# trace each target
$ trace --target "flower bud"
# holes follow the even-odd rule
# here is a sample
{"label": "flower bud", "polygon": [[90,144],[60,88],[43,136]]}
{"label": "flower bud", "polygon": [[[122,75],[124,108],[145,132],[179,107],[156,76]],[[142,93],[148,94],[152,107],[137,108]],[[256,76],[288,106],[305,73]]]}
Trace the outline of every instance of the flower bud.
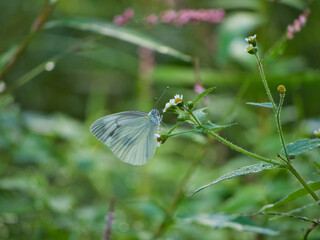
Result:
{"label": "flower bud", "polygon": [[193,109],[194,105],[194,102],[192,101],[188,101],[187,103],[188,109],[191,109],[189,110]]}
{"label": "flower bud", "polygon": [[180,113],[177,118],[179,122],[180,121],[183,122],[187,120],[189,117],[186,113]]}
{"label": "flower bud", "polygon": [[277,90],[281,93],[279,94],[284,94],[286,91],[286,89],[284,85],[279,85],[277,88]]}

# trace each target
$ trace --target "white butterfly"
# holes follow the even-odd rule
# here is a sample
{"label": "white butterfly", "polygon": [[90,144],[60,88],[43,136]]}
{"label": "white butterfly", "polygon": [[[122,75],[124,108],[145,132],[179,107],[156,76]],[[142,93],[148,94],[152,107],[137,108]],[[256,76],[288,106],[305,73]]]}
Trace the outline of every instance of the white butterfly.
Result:
{"label": "white butterfly", "polygon": [[154,109],[151,112],[147,113],[146,112],[134,111],[121,112],[103,117],[94,122],[90,128],[91,133],[100,141],[108,146],[112,151],[121,161],[134,165],[143,165],[153,158],[157,145],[157,139],[156,135],[159,130],[162,118],[160,115],[158,110]]}

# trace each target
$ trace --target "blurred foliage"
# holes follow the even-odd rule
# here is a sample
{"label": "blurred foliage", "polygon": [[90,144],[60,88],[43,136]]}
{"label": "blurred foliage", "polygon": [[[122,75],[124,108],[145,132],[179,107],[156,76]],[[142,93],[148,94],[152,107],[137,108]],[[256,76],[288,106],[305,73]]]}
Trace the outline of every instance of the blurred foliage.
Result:
{"label": "blurred foliage", "polygon": [[[122,163],[102,144],[90,134],[89,127],[94,120],[107,114],[128,110],[150,111],[154,98],[161,95],[167,84],[170,88],[157,107],[162,108],[167,100],[176,93],[183,94],[186,100],[194,99],[196,95],[193,89],[196,83],[193,64],[166,54],[154,53],[154,63],[148,75],[142,69],[141,48],[128,42],[95,33],[72,28],[59,28],[42,29],[32,40],[24,52],[4,79],[7,87],[22,79],[22,85],[5,95],[0,95],[0,239],[101,239],[107,225],[105,220],[111,199],[115,197],[115,216],[112,228],[112,239],[150,239],[158,230],[167,210],[180,188],[180,182],[194,162],[201,160],[186,186],[186,192],[189,193],[231,171],[258,162],[228,149],[220,143],[207,141],[206,136],[195,134],[183,135],[171,138],[157,151],[153,160],[145,166],[137,167]],[[204,88],[217,87],[198,107],[208,107],[209,118],[213,123],[238,124],[221,131],[221,135],[245,148],[268,157],[275,157],[281,148],[270,109],[247,105],[246,102],[267,102],[254,58],[244,52],[246,36],[256,33],[263,53],[265,70],[274,98],[278,100],[276,86],[284,84],[287,90],[282,120],[287,144],[301,138],[312,138],[313,130],[320,128],[320,65],[319,1],[289,0],[234,1],[230,0],[202,1],[175,0],[103,1],[68,0],[59,2],[49,21],[69,19],[98,19],[112,25],[112,19],[129,7],[134,9],[135,17],[125,28],[140,34],[142,40],[153,39],[179,52],[200,59],[199,76]],[[238,217],[232,215],[257,211],[267,204],[274,203],[300,188],[300,184],[283,170],[274,169],[221,182],[190,198],[183,199],[174,213],[172,224],[163,234],[162,239],[296,239],[312,224],[284,216],[273,219],[268,216]],[[0,1],[0,73],[19,45],[24,41],[34,20],[43,7],[44,1],[36,0],[22,1]],[[142,22],[147,15],[170,9],[180,10],[187,8],[197,9],[223,8],[227,17],[219,24],[200,23],[178,26],[163,24],[148,26]],[[294,165],[308,181],[319,181],[319,172],[313,162],[319,163],[319,148],[296,158]],[[286,33],[286,29],[307,7],[311,10],[306,26],[285,44],[278,44]],[[304,195],[274,209],[280,212],[287,212],[314,202],[309,196]],[[299,210],[297,214],[312,219],[319,218],[318,206],[313,205]],[[163,128],[176,122],[170,114],[165,114]],[[315,229],[308,239],[320,239],[320,229]],[[144,46],[144,42],[137,39],[139,45]]]}

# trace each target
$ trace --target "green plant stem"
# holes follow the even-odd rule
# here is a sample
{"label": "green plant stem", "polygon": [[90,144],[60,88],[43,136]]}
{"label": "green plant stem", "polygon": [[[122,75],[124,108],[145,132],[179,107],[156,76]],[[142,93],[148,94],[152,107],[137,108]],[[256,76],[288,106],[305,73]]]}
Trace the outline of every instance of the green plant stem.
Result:
{"label": "green plant stem", "polygon": [[259,71],[261,76],[262,82],[267,93],[267,95],[269,99],[272,104],[272,106],[275,113],[276,111],[276,105],[274,101],[268,85],[263,68],[262,63],[262,61],[257,53],[255,55],[258,65]]}
{"label": "green plant stem", "polygon": [[280,93],[280,98],[279,105],[276,111],[276,120],[278,128],[281,141],[284,144],[283,149],[286,157],[286,161],[290,162],[289,154],[288,156],[287,150],[285,146],[285,142],[282,132],[282,127],[280,117],[280,115],[282,108],[285,96],[285,93],[281,94]]}
{"label": "green plant stem", "polygon": [[188,130],[179,132],[177,133],[169,134],[166,136],[170,137],[183,134],[187,133],[196,132],[198,131],[194,129],[191,130]]}
{"label": "green plant stem", "polygon": [[277,109],[273,98],[268,85],[265,75],[263,67],[262,62],[257,52],[255,55],[258,65],[258,66],[262,81],[263,84],[270,102],[272,103],[273,110],[275,115],[277,128],[279,135],[281,143],[283,149],[286,154],[287,161],[289,161],[286,148],[284,139],[281,127],[280,118],[280,111],[279,114],[279,119],[277,115],[278,110]]}
{"label": "green plant stem", "polygon": [[286,156],[286,167],[297,179],[310,194],[317,202],[319,198],[309,185],[306,182],[303,178],[294,168],[290,163],[290,159],[287,152],[280,121],[280,114],[284,99],[285,94],[281,94],[280,101],[278,109],[277,109],[274,101],[269,88],[264,72],[261,59],[260,59],[258,54],[256,53],[255,55],[258,65],[259,70],[263,84],[267,93],[269,99],[272,104],[274,113],[275,115],[277,128],[280,138],[280,140],[281,144]]}
{"label": "green plant stem", "polygon": [[10,85],[1,93],[0,92],[0,96],[5,95],[12,92],[12,91],[28,82],[44,71],[45,71],[45,67],[48,62],[52,62],[56,63],[58,61],[62,58],[63,54],[61,54],[51,58],[32,69],[21,77],[15,81]]}
{"label": "green plant stem", "polygon": [[307,240],[310,233],[318,226],[319,226],[319,223],[315,223],[311,225],[306,231],[302,239],[305,240]]}
{"label": "green plant stem", "polygon": [[21,77],[16,80],[11,84],[7,86],[7,87],[4,91],[0,93],[0,96],[2,96],[10,93],[17,88],[27,83],[44,71],[45,71],[45,67],[48,62],[52,62],[55,64],[63,58],[69,54],[85,49],[87,45],[89,46],[93,38],[88,38],[86,39],[81,41],[77,44],[63,53],[62,53],[50,58],[44,62],[43,62],[32,69]]}
{"label": "green plant stem", "polygon": [[[207,133],[215,138],[226,145],[235,150],[239,152],[249,156],[256,159],[272,164],[277,165],[281,165],[271,159],[266,158],[258,155],[254,153],[248,151],[234,144],[223,138],[217,134],[211,131],[208,131]],[[194,119],[199,126],[203,126],[190,110],[186,109]]]}
{"label": "green plant stem", "polygon": [[58,2],[58,0],[52,1],[54,0],[47,0],[44,6],[36,18],[29,32],[29,33],[21,44],[20,44],[15,52],[4,68],[0,75],[0,81],[3,80],[10,71],[14,65],[28,46],[35,36],[41,29],[43,25],[50,16],[54,10]]}
{"label": "green plant stem", "polygon": [[313,190],[306,182],[303,178],[295,169],[291,164],[291,163],[288,162],[287,164],[287,168],[297,179],[310,194],[314,199],[314,200],[318,201],[320,200],[318,196],[317,196]]}
{"label": "green plant stem", "polygon": [[167,134],[170,135],[176,128],[180,126],[182,122],[178,122],[175,126],[172,127],[172,130],[171,128]]}
{"label": "green plant stem", "polygon": [[203,126],[202,125],[197,118],[193,113],[192,111],[186,108],[185,110],[187,110],[195,121],[197,125],[198,124],[199,126]]}
{"label": "green plant stem", "polygon": [[243,154],[248,156],[262,161],[268,163],[275,165],[282,165],[277,162],[276,162],[271,159],[270,159],[263,157],[251,152],[244,149],[234,144],[223,138],[217,134],[211,131],[208,131],[208,134],[212,136],[218,140],[219,141],[223,143],[233,149]]}
{"label": "green plant stem", "polygon": [[307,218],[303,216],[299,216],[286,213],[278,212],[254,212],[256,213],[251,213],[239,214],[239,216],[250,216],[263,215],[267,215],[281,217],[287,217],[299,220],[306,222],[314,223],[315,224],[320,224],[315,221]]}
{"label": "green plant stem", "polygon": [[163,235],[172,222],[172,219],[173,215],[179,204],[185,197],[184,191],[187,183],[190,178],[205,155],[207,153],[208,147],[211,144],[209,140],[207,145],[203,147],[201,153],[196,160],[192,163],[187,172],[183,178],[180,182],[178,189],[171,203],[166,211],[164,218],[159,227],[155,233],[152,238],[153,240],[157,239]]}

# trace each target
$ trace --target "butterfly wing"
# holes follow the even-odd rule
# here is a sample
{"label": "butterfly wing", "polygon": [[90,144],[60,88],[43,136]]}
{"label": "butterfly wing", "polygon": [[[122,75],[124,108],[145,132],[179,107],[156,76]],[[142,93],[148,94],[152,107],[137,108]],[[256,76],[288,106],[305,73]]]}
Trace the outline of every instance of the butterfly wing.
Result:
{"label": "butterfly wing", "polygon": [[154,136],[158,131],[160,123],[155,121],[150,120],[147,113],[136,111],[131,111],[127,112],[123,112],[109,115],[99,119],[93,123],[90,129],[93,135],[99,140],[108,146],[112,151],[121,161],[134,165],[143,165],[153,158],[156,149],[157,143],[156,137]]}

